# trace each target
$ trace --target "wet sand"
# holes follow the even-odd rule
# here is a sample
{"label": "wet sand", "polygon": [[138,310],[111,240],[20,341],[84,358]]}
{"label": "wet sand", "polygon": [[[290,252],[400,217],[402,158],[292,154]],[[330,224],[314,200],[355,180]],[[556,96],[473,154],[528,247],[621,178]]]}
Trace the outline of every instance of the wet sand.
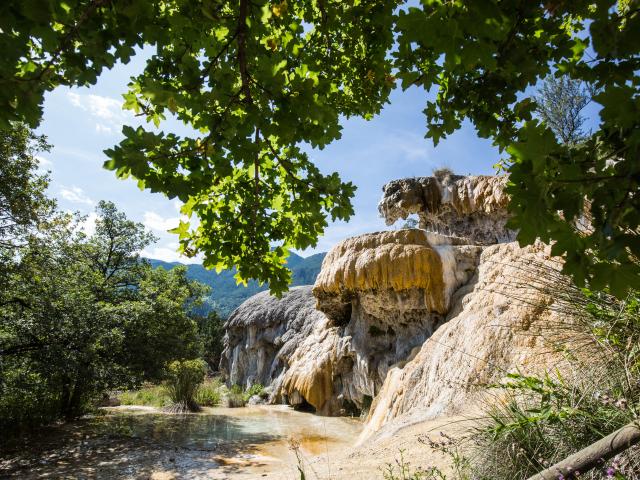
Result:
{"label": "wet sand", "polygon": [[137,408],[117,407],[104,409],[104,415],[82,419],[76,422],[47,428],[13,443],[0,452],[0,478],[41,479],[151,479],[158,480],[181,479],[300,479],[297,467],[299,460],[306,465],[311,460],[324,471],[331,470],[330,459],[353,446],[362,428],[361,421],[347,418],[323,417],[295,411],[286,406],[258,406],[233,409],[208,407],[198,414],[170,415],[148,407]]}

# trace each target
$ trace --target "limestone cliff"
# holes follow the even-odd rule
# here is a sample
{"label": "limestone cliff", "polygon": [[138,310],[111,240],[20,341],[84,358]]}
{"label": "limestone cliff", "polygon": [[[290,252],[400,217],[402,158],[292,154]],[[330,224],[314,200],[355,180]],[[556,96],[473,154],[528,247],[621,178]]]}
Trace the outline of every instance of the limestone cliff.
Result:
{"label": "limestone cliff", "polygon": [[549,248],[541,244],[523,249],[513,242],[486,247],[481,254],[477,273],[470,283],[457,291],[452,300],[452,308],[442,326],[407,360],[392,367],[379,394],[374,401],[367,420],[367,426],[362,438],[366,438],[390,421],[405,424],[458,413],[470,407],[486,384],[497,381],[508,373],[517,370],[526,373],[556,362],[544,339],[545,325],[562,321],[551,306],[554,298],[544,281],[549,272],[559,270],[559,263],[549,257]]}
{"label": "limestone cliff", "polygon": [[244,387],[257,383],[268,386],[280,375],[286,364],[279,352],[286,353],[304,337],[308,335],[316,321],[323,321],[324,315],[315,309],[309,287],[295,287],[285,294],[282,299],[278,299],[264,292],[255,295],[244,302],[234,311],[225,325],[225,348],[222,355],[221,369],[227,376],[232,384],[237,384]]}
{"label": "limestone cliff", "polygon": [[378,206],[380,213],[385,219],[387,225],[391,225],[399,219],[405,219],[412,214],[417,214],[420,220],[420,228],[434,232],[461,237],[465,243],[488,245],[500,242],[515,240],[514,232],[506,228],[506,223],[509,217],[507,210],[508,197],[505,191],[507,176],[461,176],[446,174],[435,177],[418,177],[391,181],[383,187],[383,195]]}
{"label": "limestone cliff", "polygon": [[467,282],[475,270],[480,250],[477,246],[453,245],[450,239],[415,229],[362,235],[342,242],[332,249],[324,260],[322,270],[311,293],[310,286],[293,289],[279,300],[262,292],[243,303],[232,315],[226,325],[225,349],[221,366],[232,384],[249,385],[256,382],[272,386],[271,402],[285,401],[294,405],[311,404],[319,414],[338,414],[345,411],[357,411],[368,405],[382,387],[390,366],[408,357],[413,349],[420,346],[442,322],[449,306],[451,296],[458,287]]}
{"label": "limestone cliff", "polygon": [[544,245],[522,249],[513,241],[514,233],[505,227],[509,216],[506,209],[505,177],[445,175],[393,181],[385,186],[379,208],[388,224],[414,213],[420,216],[421,229],[406,229],[362,235],[342,241],[327,254],[314,286],[295,288],[279,300],[262,293],[244,302],[229,319],[222,363],[231,383],[246,385],[256,382],[271,386],[271,401],[313,406],[318,413],[333,415],[367,408],[372,400],[365,437],[388,425],[453,413],[474,401],[477,384],[496,380],[513,368],[528,369],[550,358],[538,355],[542,349],[538,325],[555,320],[547,307],[554,299],[535,287],[538,267],[558,269]]}
{"label": "limestone cliff", "polygon": [[419,229],[406,229],[397,231],[368,234],[345,240],[334,247],[327,255],[313,289],[318,309],[324,312],[335,324],[343,327],[343,336],[348,339],[349,352],[354,361],[352,371],[346,377],[345,394],[358,408],[377,395],[391,365],[408,357],[413,348],[421,345],[441,324],[448,309],[452,293],[461,285],[467,282],[475,270],[480,247],[452,245],[448,238],[437,235],[429,235]]}
{"label": "limestone cliff", "polygon": [[245,388],[257,382],[270,388],[270,403],[286,403],[296,406],[312,406],[318,413],[335,415],[345,413],[345,409],[351,406],[343,394],[343,373],[351,371],[352,363],[341,328],[336,326],[321,312],[315,309],[315,301],[310,286],[293,288],[280,299],[271,296],[266,292],[259,293],[247,300],[235,310],[225,325],[226,331],[220,369],[231,385],[236,384]]}

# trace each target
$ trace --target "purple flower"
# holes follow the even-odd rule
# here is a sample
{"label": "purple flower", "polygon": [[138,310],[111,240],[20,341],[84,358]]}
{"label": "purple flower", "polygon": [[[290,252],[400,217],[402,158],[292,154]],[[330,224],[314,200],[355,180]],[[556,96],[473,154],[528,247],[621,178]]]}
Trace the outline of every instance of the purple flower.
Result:
{"label": "purple flower", "polygon": [[614,477],[616,473],[616,469],[612,466],[611,466],[607,468],[606,473],[607,478],[612,478]]}

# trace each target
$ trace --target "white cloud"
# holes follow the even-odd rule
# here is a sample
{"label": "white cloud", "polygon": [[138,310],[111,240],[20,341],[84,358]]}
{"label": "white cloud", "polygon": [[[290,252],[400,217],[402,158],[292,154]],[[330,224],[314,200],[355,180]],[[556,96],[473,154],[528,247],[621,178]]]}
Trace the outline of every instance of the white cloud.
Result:
{"label": "white cloud", "polygon": [[96,230],[96,223],[98,216],[96,212],[90,212],[79,225],[80,230],[87,235],[90,236],[94,234]]}
{"label": "white cloud", "polygon": [[161,260],[167,262],[178,262],[186,264],[201,263],[203,260],[199,257],[190,258],[182,256],[178,252],[178,245],[175,243],[170,243],[164,246],[156,246],[145,249],[141,252],[141,256],[147,258]]}
{"label": "white cloud", "polygon": [[67,97],[72,105],[87,112],[96,119],[95,129],[99,133],[112,134],[120,130],[121,126],[129,119],[129,115],[122,109],[122,101],[113,98],[91,94],[80,94],[72,91],[67,93]]}
{"label": "white cloud", "polygon": [[111,134],[114,133],[114,129],[106,125],[101,124],[96,122],[95,127],[96,131],[99,133]]}
{"label": "white cloud", "polygon": [[82,204],[92,206],[94,205],[94,201],[86,195],[82,188],[76,186],[66,187],[62,186],[59,192],[61,197],[66,200],[73,203]]}
{"label": "white cloud", "polygon": [[157,231],[166,232],[171,229],[178,227],[180,218],[176,217],[171,217],[165,218],[158,214],[154,212],[148,211],[144,213],[143,220],[143,225],[149,229]]}
{"label": "white cloud", "polygon": [[427,160],[429,156],[429,142],[424,138],[414,133],[402,132],[394,132],[391,136],[385,143],[388,142],[387,147],[397,151],[406,159],[410,161]]}
{"label": "white cloud", "polygon": [[53,162],[46,158],[41,156],[36,155],[34,158],[38,161],[38,166],[40,170],[46,170],[52,167],[53,163]]}

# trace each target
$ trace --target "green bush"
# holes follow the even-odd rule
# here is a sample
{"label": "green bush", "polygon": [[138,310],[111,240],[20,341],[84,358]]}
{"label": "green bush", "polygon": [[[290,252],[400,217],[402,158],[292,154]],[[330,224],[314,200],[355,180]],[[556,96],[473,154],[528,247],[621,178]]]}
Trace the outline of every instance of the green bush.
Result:
{"label": "green bush", "polygon": [[134,405],[151,406],[161,408],[171,404],[171,400],[166,389],[163,385],[153,385],[149,384],[138,390],[131,390],[122,392],[117,396],[122,405]]}
{"label": "green bush", "polygon": [[207,379],[197,390],[195,399],[198,404],[204,406],[215,406],[220,404],[222,397],[223,383],[217,378],[212,379]]}
{"label": "green bush", "polygon": [[264,397],[264,391],[265,389],[263,385],[259,383],[258,383],[251,385],[248,389],[247,388],[243,394],[243,399],[244,399],[246,403],[252,396],[256,395],[262,398]]}
{"label": "green bush", "polygon": [[246,406],[246,401],[244,397],[244,393],[242,389],[239,385],[233,385],[229,388],[225,387],[224,392],[222,396],[222,405],[228,408],[238,408]]}
{"label": "green bush", "polygon": [[[564,375],[557,372],[541,376],[510,375],[497,386],[497,398],[487,410],[487,418],[478,426],[468,449],[475,478],[503,479],[526,478],[556,463],[638,418],[640,410],[640,295],[636,292],[622,302],[603,292],[591,292],[566,285],[556,289],[556,305],[569,314],[561,327],[547,335],[556,338],[565,352],[570,367]],[[612,478],[640,479],[640,449],[636,446],[624,452],[603,467]],[[595,469],[579,476],[585,479],[600,479],[605,475],[604,470]]]}
{"label": "green bush", "polygon": [[172,402],[169,410],[173,412],[179,412],[198,411],[200,408],[196,400],[196,396],[199,386],[204,382],[206,371],[206,363],[199,358],[194,360],[178,360],[170,363],[167,368],[167,378],[166,387],[168,395]]}

